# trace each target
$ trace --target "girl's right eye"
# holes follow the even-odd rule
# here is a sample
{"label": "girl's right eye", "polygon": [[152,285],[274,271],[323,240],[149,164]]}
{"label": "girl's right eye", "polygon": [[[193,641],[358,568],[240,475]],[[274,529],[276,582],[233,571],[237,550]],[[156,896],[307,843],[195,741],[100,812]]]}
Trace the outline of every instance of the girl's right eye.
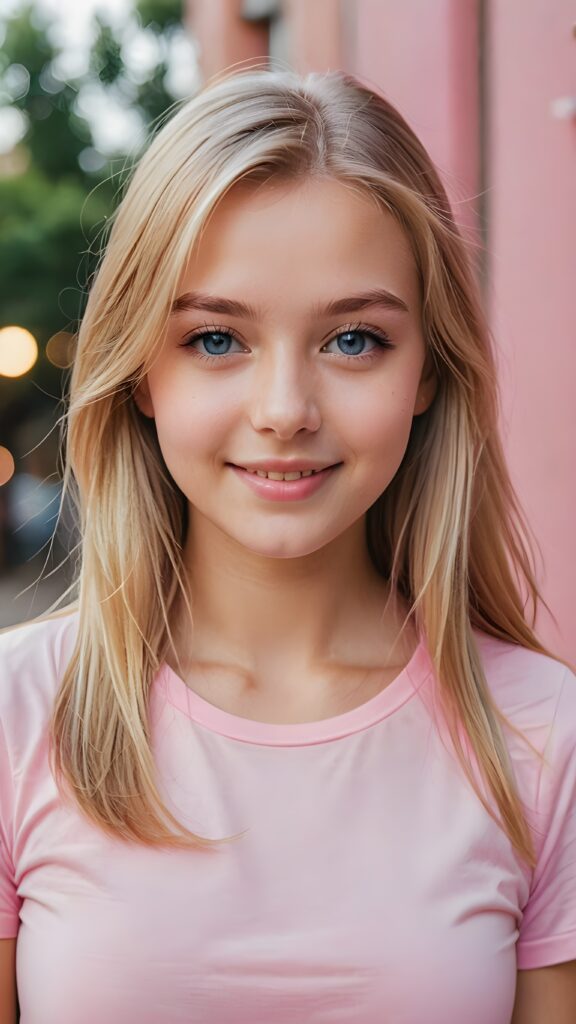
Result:
{"label": "girl's right eye", "polygon": [[[230,344],[235,341],[239,345],[232,331],[227,328],[215,327],[196,332],[189,336],[187,340],[182,347],[189,348],[193,350],[195,357],[208,361],[218,361],[222,355],[230,355]],[[212,351],[209,349],[207,354],[197,350],[194,346],[196,342],[201,342],[206,345],[212,347]]]}

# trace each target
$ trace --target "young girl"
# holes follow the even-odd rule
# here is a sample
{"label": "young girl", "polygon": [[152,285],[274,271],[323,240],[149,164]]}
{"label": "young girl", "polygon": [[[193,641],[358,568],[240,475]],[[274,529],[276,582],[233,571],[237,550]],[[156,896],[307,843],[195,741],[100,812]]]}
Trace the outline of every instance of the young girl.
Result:
{"label": "young girl", "polygon": [[498,438],[496,378],[490,339],[465,247],[431,159],[395,108],[350,76],[251,69],[214,80],[167,122],[143,156],[118,210],[79,333],[67,421],[65,487],[77,491],[82,541],[77,601],[58,613],[10,630],[0,637],[0,905],[4,1020],[10,1020],[15,972],[22,1024],[267,1024],[278,1021],[318,1024],[572,1024],[576,1016],[576,676],[537,641],[524,608],[539,604],[532,563]]}

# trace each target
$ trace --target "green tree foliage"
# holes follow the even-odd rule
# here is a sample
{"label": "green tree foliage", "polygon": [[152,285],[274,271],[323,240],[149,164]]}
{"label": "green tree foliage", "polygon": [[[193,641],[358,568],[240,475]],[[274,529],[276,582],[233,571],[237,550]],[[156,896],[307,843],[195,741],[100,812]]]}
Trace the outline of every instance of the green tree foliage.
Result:
{"label": "green tree foliage", "polygon": [[5,41],[2,51],[3,71],[8,73],[16,68],[29,76],[29,85],[20,89],[11,104],[25,115],[28,125],[25,141],[32,165],[50,178],[57,178],[71,170],[74,174],[78,168],[77,160],[80,153],[90,141],[91,135],[87,123],[75,114],[73,107],[77,92],[74,83],[59,82],[51,76],[49,69],[57,54],[45,31],[34,19],[33,9],[28,7],[8,22]]}
{"label": "green tree foliage", "polygon": [[169,59],[167,41],[181,26],[181,0],[138,0],[132,16],[143,31],[152,32],[158,43],[158,61],[142,81],[134,80],[123,56],[123,40],[100,14],[96,19],[96,32],[86,73],[65,82],[57,75],[58,52],[51,39],[49,28],[33,6],[27,6],[5,24],[5,36],[0,59],[0,106],[11,105],[25,118],[26,131],[15,151],[23,168],[18,172],[0,159],[0,327],[15,323],[32,331],[39,344],[41,355],[34,369],[21,380],[0,379],[0,443],[6,444],[18,421],[46,403],[54,405],[62,393],[61,373],[47,359],[43,350],[50,336],[59,330],[75,331],[85,305],[89,277],[95,264],[104,226],[113,209],[126,172],[126,155],[120,152],[109,158],[97,152],[90,123],[80,112],[78,101],[83,89],[97,84],[136,109],[145,128],[172,105],[175,98],[168,90],[165,80]]}
{"label": "green tree foliage", "polygon": [[180,0],[139,0],[137,8],[141,23],[146,28],[150,27],[157,33],[163,33],[180,25],[182,20],[182,6]]}

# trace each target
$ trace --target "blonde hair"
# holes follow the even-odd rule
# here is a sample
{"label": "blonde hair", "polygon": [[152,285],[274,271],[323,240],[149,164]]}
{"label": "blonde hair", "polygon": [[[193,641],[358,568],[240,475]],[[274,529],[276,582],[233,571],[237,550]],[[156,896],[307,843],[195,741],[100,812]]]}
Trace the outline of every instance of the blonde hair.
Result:
{"label": "blonde hair", "polygon": [[[186,501],[166,469],[152,423],[136,407],[132,393],[149,366],[162,339],[182,268],[216,204],[236,182],[325,177],[363,190],[397,218],[410,240],[421,284],[423,328],[439,384],[430,410],[415,419],[405,457],[393,481],[366,515],[367,542],[374,566],[410,604],[415,624],[428,642],[455,751],[481,802],[528,864],[535,866],[534,846],[521,806],[502,730],[504,724],[520,735],[497,708],[485,679],[473,629],[547,655],[528,624],[524,602],[531,602],[533,626],[538,600],[531,544],[508,475],[499,438],[496,375],[490,339],[468,251],[456,225],[441,180],[424,148],[393,105],[349,75],[339,72],[298,75],[292,71],[250,68],[212,80],[198,95],[183,104],[157,134],[137,166],[114,217],[110,237],[93,282],[78,336],[66,422],[64,493],[74,494],[80,516],[81,556],[77,574],[78,635],[57,695],[51,726],[52,769],[86,815],[111,835],[151,845],[208,847],[237,838],[209,839],[190,832],[166,809],[156,785],[146,706],[151,682],[174,643],[170,623],[177,605],[191,596],[181,557],[187,528]],[[478,785],[462,741],[462,729],[500,813],[500,822]]]}

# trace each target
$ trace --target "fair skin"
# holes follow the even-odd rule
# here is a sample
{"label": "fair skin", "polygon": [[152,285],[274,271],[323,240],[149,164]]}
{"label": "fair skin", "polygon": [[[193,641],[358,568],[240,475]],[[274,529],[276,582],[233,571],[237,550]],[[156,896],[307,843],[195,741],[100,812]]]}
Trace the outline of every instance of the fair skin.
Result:
{"label": "fair skin", "polygon": [[16,961],[17,938],[0,939],[0,1024],[15,1024],[17,1017]]}
{"label": "fair skin", "polygon": [[[177,296],[193,291],[245,302],[254,308],[248,316],[185,309],[173,314],[160,351],[135,397],[142,412],[153,417],[168,470],[189,501],[190,522],[184,557],[193,583],[194,634],[183,625],[179,637],[180,670],[189,685],[225,710],[266,721],[311,720],[339,713],[369,698],[399,672],[417,645],[410,626],[394,648],[405,607],[383,613],[389,588],[371,564],[365,541],[365,513],[394,477],[405,451],[413,418],[425,410],[435,394],[422,331],[418,277],[408,241],[396,220],[363,195],[335,181],[308,181],[304,183],[235,187],[218,206],[180,279]],[[228,464],[271,458],[309,458],[325,465],[341,463],[321,489],[304,500],[277,504],[252,493]],[[352,312],[327,314],[314,309],[374,289],[386,289],[403,309],[372,305]],[[383,348],[367,331],[388,334],[392,348]],[[191,332],[205,332],[186,348]],[[215,329],[234,332],[232,342]],[[209,363],[198,356],[216,354]]]}
{"label": "fair skin", "polygon": [[576,960],[537,969],[518,971],[515,1002],[511,1024],[572,1024],[576,1019]]}

